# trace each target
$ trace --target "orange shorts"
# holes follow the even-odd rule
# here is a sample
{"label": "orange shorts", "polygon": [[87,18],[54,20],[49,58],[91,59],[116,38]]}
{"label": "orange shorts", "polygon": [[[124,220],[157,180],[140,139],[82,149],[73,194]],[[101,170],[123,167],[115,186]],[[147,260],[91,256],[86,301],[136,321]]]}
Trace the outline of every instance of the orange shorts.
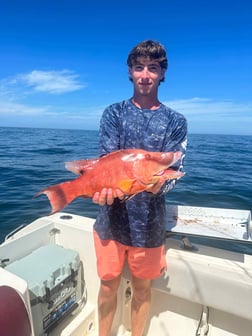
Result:
{"label": "orange shorts", "polygon": [[135,277],[143,279],[152,279],[160,277],[165,272],[167,267],[164,246],[152,248],[133,247],[125,245],[113,240],[102,240],[94,229],[94,239],[97,261],[97,266],[98,276],[103,280],[112,280],[121,274],[126,260],[127,260],[131,272]]}

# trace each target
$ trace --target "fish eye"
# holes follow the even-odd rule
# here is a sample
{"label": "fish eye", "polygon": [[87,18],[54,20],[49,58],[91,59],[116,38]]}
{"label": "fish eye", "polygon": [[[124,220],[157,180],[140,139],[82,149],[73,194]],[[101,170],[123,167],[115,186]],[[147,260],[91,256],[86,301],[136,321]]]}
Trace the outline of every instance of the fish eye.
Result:
{"label": "fish eye", "polygon": [[146,154],[145,157],[146,160],[150,160],[151,159],[151,155],[150,154]]}

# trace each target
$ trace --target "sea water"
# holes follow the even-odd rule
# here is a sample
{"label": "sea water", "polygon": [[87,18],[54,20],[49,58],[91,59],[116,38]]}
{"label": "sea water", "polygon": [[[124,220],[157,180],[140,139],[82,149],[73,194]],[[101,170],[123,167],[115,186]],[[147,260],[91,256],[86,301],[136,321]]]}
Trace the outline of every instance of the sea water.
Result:
{"label": "sea water", "polygon": [[[0,131],[0,212],[1,217],[0,230],[0,243],[10,231],[23,224],[27,224],[42,216],[48,215],[51,211],[49,202],[45,196],[33,198],[36,193],[48,186],[75,178],[73,174],[65,169],[65,162],[80,159],[98,157],[98,131],[49,129],[17,128],[8,128],[2,127]],[[168,204],[236,209],[252,210],[252,136],[193,134],[188,135],[188,146],[184,168],[185,176],[179,181],[174,189],[165,196]],[[98,206],[92,203],[91,199],[78,198],[67,207],[64,211],[95,218],[98,211]]]}

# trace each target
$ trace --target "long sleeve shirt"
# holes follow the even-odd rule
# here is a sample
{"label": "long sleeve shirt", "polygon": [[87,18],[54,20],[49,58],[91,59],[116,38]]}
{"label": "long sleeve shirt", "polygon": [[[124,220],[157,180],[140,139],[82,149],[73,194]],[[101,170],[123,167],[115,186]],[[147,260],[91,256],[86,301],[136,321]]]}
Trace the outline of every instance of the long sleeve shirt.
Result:
{"label": "long sleeve shirt", "polygon": [[[136,107],[130,99],[120,103],[116,103],[106,108],[101,118],[99,138],[99,151],[101,156],[120,149],[138,148],[150,151],[166,152],[173,151],[182,151],[181,159],[174,164],[172,168],[178,170],[182,170],[187,141],[187,122],[183,115],[162,104],[155,110],[141,109]],[[116,198],[112,206],[106,205],[101,207],[94,227],[101,239],[113,239],[125,245],[144,247],[158,247],[164,243],[165,235],[166,207],[165,209],[165,193],[173,188],[177,180],[169,180],[164,184],[159,193],[155,195],[149,192],[143,192],[123,202]]]}

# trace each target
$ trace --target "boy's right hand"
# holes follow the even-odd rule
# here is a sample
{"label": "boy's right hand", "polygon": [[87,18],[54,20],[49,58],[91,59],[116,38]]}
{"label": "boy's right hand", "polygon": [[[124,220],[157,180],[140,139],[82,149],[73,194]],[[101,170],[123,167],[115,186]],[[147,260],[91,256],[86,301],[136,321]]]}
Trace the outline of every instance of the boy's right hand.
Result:
{"label": "boy's right hand", "polygon": [[118,199],[123,200],[125,195],[124,194],[120,189],[116,189],[114,190],[111,188],[103,188],[101,192],[96,192],[93,197],[93,202],[102,206],[106,204],[108,205],[112,205],[114,201],[115,198],[120,198]]}

